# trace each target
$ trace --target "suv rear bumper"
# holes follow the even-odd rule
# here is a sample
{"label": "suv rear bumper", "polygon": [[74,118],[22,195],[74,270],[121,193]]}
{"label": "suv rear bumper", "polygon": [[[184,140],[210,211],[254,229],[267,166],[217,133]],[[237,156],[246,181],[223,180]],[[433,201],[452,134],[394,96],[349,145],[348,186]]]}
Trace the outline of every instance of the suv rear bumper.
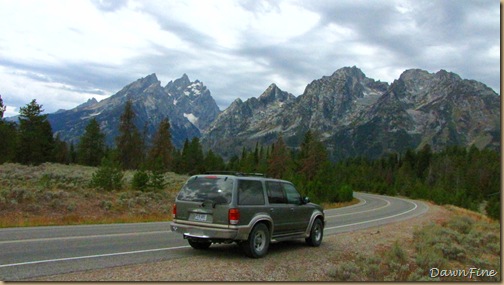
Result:
{"label": "suv rear bumper", "polygon": [[246,228],[242,227],[230,226],[231,228],[225,228],[207,227],[196,225],[173,222],[169,225],[172,232],[176,232],[182,234],[186,238],[195,238],[213,240],[246,240],[248,237],[248,232]]}

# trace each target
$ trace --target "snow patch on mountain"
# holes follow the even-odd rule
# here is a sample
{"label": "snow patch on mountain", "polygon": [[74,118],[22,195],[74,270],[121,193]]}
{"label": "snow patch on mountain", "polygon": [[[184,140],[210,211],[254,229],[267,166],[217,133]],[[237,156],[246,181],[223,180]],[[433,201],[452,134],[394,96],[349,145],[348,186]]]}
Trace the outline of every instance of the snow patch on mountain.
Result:
{"label": "snow patch on mountain", "polygon": [[184,113],[183,116],[186,118],[194,125],[197,123],[198,119],[198,117],[194,116],[191,112],[191,114]]}

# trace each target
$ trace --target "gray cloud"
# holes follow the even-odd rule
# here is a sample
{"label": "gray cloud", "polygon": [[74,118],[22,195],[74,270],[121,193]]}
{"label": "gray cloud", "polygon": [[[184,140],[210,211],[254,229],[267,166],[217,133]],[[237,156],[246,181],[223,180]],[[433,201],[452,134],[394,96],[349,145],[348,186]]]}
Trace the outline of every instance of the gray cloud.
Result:
{"label": "gray cloud", "polygon": [[[139,12],[151,19],[158,26],[159,32],[141,44],[142,50],[132,50],[122,60],[108,61],[106,56],[100,54],[101,62],[81,61],[76,53],[73,60],[62,60],[57,64],[23,60],[0,55],[0,70],[11,70],[10,75],[26,81],[26,85],[37,82],[48,87],[46,97],[50,97],[53,92],[64,91],[87,96],[80,101],[85,102],[89,96],[111,95],[134,80],[155,72],[164,85],[186,73],[193,80],[204,81],[222,110],[238,97],[244,100],[253,96],[259,96],[271,83],[275,83],[282,89],[295,95],[301,94],[307,84],[342,67],[355,65],[370,77],[389,82],[398,78],[401,72],[409,68],[420,68],[433,72],[444,69],[454,72],[465,78],[481,81],[498,91],[500,84],[500,53],[496,50],[500,45],[499,4],[492,0],[470,1],[445,0],[441,1],[420,0],[410,1],[337,1],[321,0],[291,2],[319,16],[319,21],[304,32],[282,41],[272,41],[258,31],[233,30],[233,44],[227,46],[219,44],[218,37],[228,30],[218,30],[192,25],[193,18],[179,17],[179,11],[171,6],[171,1],[160,6],[150,2],[140,2],[131,13]],[[251,14],[256,18],[268,13],[283,13],[282,1],[267,1],[248,0],[236,2],[236,12]],[[90,0],[111,24],[131,6],[128,1]],[[19,106],[21,96],[12,85],[8,94],[0,88],[4,100],[12,106]],[[4,55],[8,51],[9,41],[0,34],[0,49]],[[68,29],[83,36],[85,29],[73,24]],[[271,28],[285,27],[286,23],[278,21]],[[61,108],[45,105],[49,111]],[[85,41],[89,44],[97,44],[91,38]],[[54,100],[45,99],[52,104],[59,104]]]}

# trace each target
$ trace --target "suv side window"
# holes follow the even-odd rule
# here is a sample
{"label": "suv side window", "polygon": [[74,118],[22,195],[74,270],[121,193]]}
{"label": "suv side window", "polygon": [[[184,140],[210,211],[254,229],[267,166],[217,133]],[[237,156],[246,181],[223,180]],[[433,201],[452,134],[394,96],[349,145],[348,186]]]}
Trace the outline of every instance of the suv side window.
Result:
{"label": "suv side window", "polygon": [[301,203],[301,196],[297,191],[293,185],[285,183],[283,183],[283,187],[285,191],[286,197],[287,195],[287,200],[288,204],[293,204],[300,205]]}
{"label": "suv side window", "polygon": [[285,204],[288,202],[287,201],[285,197],[283,189],[282,184],[278,182],[268,181],[266,183],[267,188],[268,200],[270,204]]}
{"label": "suv side window", "polygon": [[265,203],[263,188],[261,181],[251,180],[238,180],[238,205],[264,205]]}

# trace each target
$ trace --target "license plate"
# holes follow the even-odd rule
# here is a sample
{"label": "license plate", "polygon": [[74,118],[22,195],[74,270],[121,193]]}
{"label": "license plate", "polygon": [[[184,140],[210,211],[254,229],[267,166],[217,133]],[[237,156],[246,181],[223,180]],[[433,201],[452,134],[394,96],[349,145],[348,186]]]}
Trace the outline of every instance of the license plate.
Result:
{"label": "license plate", "polygon": [[195,221],[199,221],[203,222],[207,221],[207,215],[205,214],[196,214],[194,215],[194,219]]}

